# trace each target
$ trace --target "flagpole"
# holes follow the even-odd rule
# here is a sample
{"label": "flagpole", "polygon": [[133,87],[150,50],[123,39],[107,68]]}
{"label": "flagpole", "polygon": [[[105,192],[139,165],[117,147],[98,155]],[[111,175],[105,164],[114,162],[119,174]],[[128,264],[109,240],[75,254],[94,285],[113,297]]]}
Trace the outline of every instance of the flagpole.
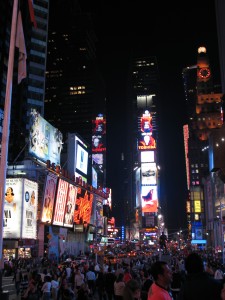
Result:
{"label": "flagpole", "polygon": [[0,174],[0,201],[1,199],[0,208],[0,264],[1,262],[0,269],[0,296],[2,292],[2,272],[4,267],[3,256],[3,225],[4,203],[4,198],[6,178],[6,174],[8,159],[9,130],[10,126],[11,101],[12,91],[13,72],[14,62],[15,47],[16,29],[18,10],[18,0],[14,0],[13,5],[12,21],[11,26],[10,44],[9,49],[8,68],[7,73],[6,92],[4,108],[4,113],[3,126],[1,146]]}

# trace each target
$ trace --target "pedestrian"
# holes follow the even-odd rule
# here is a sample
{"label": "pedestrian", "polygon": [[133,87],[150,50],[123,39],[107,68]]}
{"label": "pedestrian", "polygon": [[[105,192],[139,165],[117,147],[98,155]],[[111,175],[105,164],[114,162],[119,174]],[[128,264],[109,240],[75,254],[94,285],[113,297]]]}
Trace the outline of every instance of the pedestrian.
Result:
{"label": "pedestrian", "polygon": [[147,300],[148,296],[148,292],[153,282],[153,281],[150,277],[149,271],[145,270],[143,276],[142,288],[141,295],[142,300]]}
{"label": "pedestrian", "polygon": [[15,283],[15,287],[17,296],[19,296],[20,290],[20,285],[22,278],[22,272],[20,268],[17,268],[15,271],[14,275],[13,280]]}
{"label": "pedestrian", "polygon": [[89,300],[89,295],[90,291],[88,287],[87,283],[83,283],[85,284],[82,284],[77,292],[76,300]]}
{"label": "pedestrian", "polygon": [[95,291],[95,286],[96,276],[94,270],[94,268],[92,267],[90,267],[86,274],[86,278],[90,292],[90,295],[93,295]]}
{"label": "pedestrian", "polygon": [[141,287],[137,280],[133,279],[130,279],[125,285],[123,292],[123,300],[141,300]]}
{"label": "pedestrian", "polygon": [[112,268],[110,267],[108,267],[108,272],[106,272],[104,276],[105,280],[104,278],[105,284],[105,289],[108,299],[108,300],[112,300],[114,297],[114,283],[116,279],[116,277],[114,273],[112,273]]}
{"label": "pedestrian", "polygon": [[123,280],[123,273],[120,273],[117,277],[115,282],[114,283],[114,291],[115,299],[118,300],[122,300],[123,298],[123,293],[125,286],[125,282]]}
{"label": "pedestrian", "polygon": [[23,278],[20,284],[20,290],[21,300],[23,300],[27,298],[25,297],[24,296],[28,288],[28,283],[29,285],[28,279],[28,275],[26,274],[24,274]]}
{"label": "pedestrian", "polygon": [[98,294],[99,300],[106,300],[107,298],[105,287],[105,276],[103,272],[103,267],[100,267],[100,271],[98,273],[96,280],[96,287]]}
{"label": "pedestrian", "polygon": [[194,252],[189,254],[185,261],[185,267],[187,275],[181,287],[181,290],[178,296],[178,300],[184,300],[182,299],[191,300],[197,300],[201,299],[208,300],[218,300],[222,298],[220,296],[222,288],[222,284],[220,280],[215,279],[206,272],[204,270],[204,266],[203,261],[201,257],[198,253]]}
{"label": "pedestrian", "polygon": [[75,293],[77,292],[77,291],[84,282],[84,275],[78,267],[75,273],[74,281]]}
{"label": "pedestrian", "polygon": [[214,274],[214,278],[216,279],[223,280],[224,276],[224,272],[222,271],[222,267],[219,263],[216,265],[216,269]]}
{"label": "pedestrian", "polygon": [[165,300],[169,300],[173,299],[172,294],[170,290],[170,285],[172,281],[172,271],[166,261],[156,261],[152,266],[150,271],[154,281],[151,286],[148,293],[148,300],[157,300],[161,299]]}
{"label": "pedestrian", "polygon": [[51,277],[46,275],[44,279],[44,283],[41,290],[42,290],[43,295],[42,300],[50,300],[51,294]]}
{"label": "pedestrian", "polygon": [[52,279],[51,282],[51,292],[52,298],[53,300],[57,300],[58,296],[59,286],[59,282],[57,274],[54,274]]}
{"label": "pedestrian", "polygon": [[123,280],[125,283],[125,284],[130,280],[132,279],[132,276],[130,272],[129,268],[126,268],[124,272],[123,279]]}

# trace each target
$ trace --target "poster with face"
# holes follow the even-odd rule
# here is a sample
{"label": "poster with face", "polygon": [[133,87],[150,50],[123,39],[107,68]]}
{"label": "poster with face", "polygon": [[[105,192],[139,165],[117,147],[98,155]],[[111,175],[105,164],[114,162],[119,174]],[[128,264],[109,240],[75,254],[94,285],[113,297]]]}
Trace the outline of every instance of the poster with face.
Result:
{"label": "poster with face", "polygon": [[31,181],[27,179],[24,179],[23,200],[23,205],[22,226],[22,238],[35,239],[36,239],[37,221],[37,209],[38,189],[38,184],[35,182]]}
{"label": "poster with face", "polygon": [[66,204],[68,190],[68,186],[69,184],[67,181],[60,179],[59,180],[57,191],[55,208],[54,210],[53,225],[63,226],[64,217],[64,213]]}
{"label": "poster with face", "polygon": [[43,203],[42,214],[41,221],[45,223],[50,223],[52,222],[53,212],[54,202],[56,190],[57,183],[58,177],[57,175],[50,173],[47,176],[45,186],[44,198]]}
{"label": "poster with face", "polygon": [[67,227],[73,227],[73,220],[75,207],[77,195],[77,187],[71,184],[69,184],[67,199],[65,210],[64,221],[64,226]]}
{"label": "poster with face", "polygon": [[4,207],[3,220],[3,238],[21,238],[21,224],[22,208],[23,200],[22,202],[23,179],[21,178],[7,178],[6,180],[5,195]]}

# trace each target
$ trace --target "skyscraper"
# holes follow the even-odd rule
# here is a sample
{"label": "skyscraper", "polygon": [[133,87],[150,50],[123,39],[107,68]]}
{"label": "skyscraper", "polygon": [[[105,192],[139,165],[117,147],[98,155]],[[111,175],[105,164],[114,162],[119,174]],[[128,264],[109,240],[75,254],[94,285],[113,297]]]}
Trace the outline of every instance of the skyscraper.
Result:
{"label": "skyscraper", "polygon": [[[26,153],[27,137],[28,137],[29,113],[31,108],[36,108],[42,115],[44,111],[45,79],[45,71],[47,48],[48,20],[48,0],[42,0],[40,1],[34,1],[34,13],[37,25],[36,29],[31,22],[30,14],[28,5],[28,1],[22,1],[20,4],[27,56],[27,76],[18,86],[17,79],[18,48],[16,48],[15,54],[14,67],[13,86],[11,112],[10,134],[9,147],[9,162],[19,159],[22,159]],[[0,59],[2,67],[0,74],[0,88],[1,94],[0,99],[1,107],[4,107],[6,88],[6,79],[8,62],[10,33],[12,14],[12,7],[13,1],[1,1],[1,10],[0,55]]]}
{"label": "skyscraper", "polygon": [[67,132],[77,132],[91,147],[92,137],[92,120],[96,118],[99,113],[105,114],[105,92],[104,83],[98,70],[96,58],[96,46],[97,38],[93,29],[93,23],[91,15],[82,11],[78,1],[69,2],[61,1],[52,1],[50,13],[48,51],[46,82],[45,117],[49,122],[58,128],[63,133],[65,140]]}
{"label": "skyscraper", "polygon": [[155,56],[147,57],[143,57],[139,56],[132,59],[130,70],[130,78],[128,91],[127,108],[128,115],[127,124],[127,150],[124,156],[124,163],[125,177],[122,195],[126,195],[124,199],[124,205],[127,212],[126,219],[123,223],[129,226],[135,225],[130,238],[139,238],[139,230],[143,228],[141,239],[146,238],[145,228],[150,228],[156,237],[157,215],[159,204],[159,198],[158,173],[157,166],[158,162],[157,152],[158,130],[158,111],[157,102],[159,98],[159,76],[157,60]]}

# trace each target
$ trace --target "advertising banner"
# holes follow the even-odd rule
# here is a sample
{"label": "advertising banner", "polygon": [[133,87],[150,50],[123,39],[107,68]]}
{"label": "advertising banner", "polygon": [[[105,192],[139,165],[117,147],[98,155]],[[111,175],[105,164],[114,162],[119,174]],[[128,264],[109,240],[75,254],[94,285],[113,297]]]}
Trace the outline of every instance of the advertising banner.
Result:
{"label": "advertising banner", "polygon": [[30,128],[29,143],[29,153],[39,159],[46,162],[48,160],[57,165],[61,164],[60,163],[60,156],[62,148],[63,142],[63,138],[62,134],[58,129],[54,127],[49,123],[34,109],[31,112]]}
{"label": "advertising banner", "polygon": [[149,212],[157,212],[158,202],[157,186],[142,186],[142,213]]}
{"label": "advertising banner", "polygon": [[141,166],[141,176],[142,174],[141,180],[141,184],[144,185],[156,185],[156,173],[157,175],[156,163],[142,163]]}
{"label": "advertising banner", "polygon": [[24,188],[22,198],[23,204],[22,225],[22,238],[25,239],[25,238],[30,239],[36,239],[37,237],[36,231],[37,229],[37,215],[38,195],[38,184],[35,182],[28,180],[29,179],[24,179]]}
{"label": "advertising banner", "polygon": [[82,224],[85,222],[89,224],[91,216],[93,199],[93,194],[92,194],[86,190],[82,189],[83,188],[78,188],[77,195],[76,207],[74,213],[74,223],[77,224]]}
{"label": "advertising banner", "polygon": [[151,151],[141,151],[141,163],[148,162],[155,162],[155,151],[153,150]]}
{"label": "advertising banner", "polygon": [[103,206],[102,202],[96,201],[96,226],[99,228],[103,228]]}
{"label": "advertising banner", "polygon": [[87,175],[88,163],[88,151],[83,147],[81,143],[77,142],[76,160],[76,169],[86,175]]}
{"label": "advertising banner", "polygon": [[75,207],[77,195],[77,187],[71,184],[69,184],[67,199],[65,211],[64,220],[64,226],[67,227],[73,227],[73,221]]}
{"label": "advertising banner", "polygon": [[69,183],[67,181],[60,179],[59,180],[57,191],[57,194],[55,204],[54,214],[53,221],[53,225],[56,225],[63,226],[64,218],[64,214],[66,203],[67,198],[68,188]]}
{"label": "advertising banner", "polygon": [[58,176],[52,173],[49,173],[47,176],[45,186],[44,199],[43,204],[41,221],[44,223],[49,223],[49,225],[52,221],[53,214],[54,202],[56,192],[56,188],[57,184]]}
{"label": "advertising banner", "polygon": [[5,197],[4,207],[3,222],[3,238],[21,238],[21,225],[23,197],[22,195],[23,191],[23,179],[21,178],[7,178],[6,180]]}

